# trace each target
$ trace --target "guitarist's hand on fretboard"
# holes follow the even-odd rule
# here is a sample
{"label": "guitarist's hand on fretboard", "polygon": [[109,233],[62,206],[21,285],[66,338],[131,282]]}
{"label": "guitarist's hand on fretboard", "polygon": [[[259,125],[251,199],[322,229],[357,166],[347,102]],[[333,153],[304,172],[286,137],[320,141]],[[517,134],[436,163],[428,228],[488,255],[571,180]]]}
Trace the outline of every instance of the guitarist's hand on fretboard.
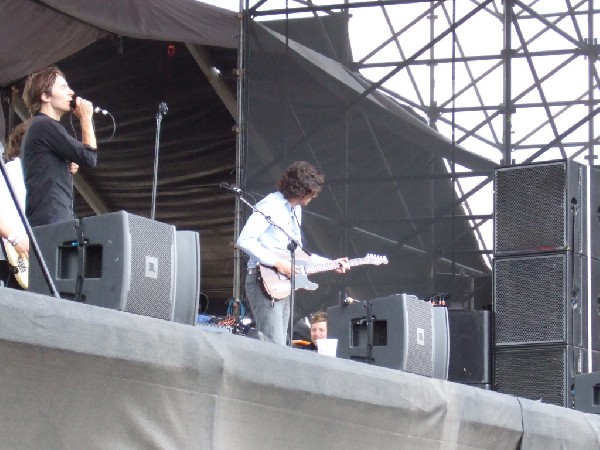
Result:
{"label": "guitarist's hand on fretboard", "polygon": [[350,267],[349,261],[347,257],[343,257],[345,258],[340,258],[335,260],[336,264],[337,262],[339,266],[339,268],[335,270],[335,272],[340,273],[344,273],[349,270],[350,270],[351,266]]}

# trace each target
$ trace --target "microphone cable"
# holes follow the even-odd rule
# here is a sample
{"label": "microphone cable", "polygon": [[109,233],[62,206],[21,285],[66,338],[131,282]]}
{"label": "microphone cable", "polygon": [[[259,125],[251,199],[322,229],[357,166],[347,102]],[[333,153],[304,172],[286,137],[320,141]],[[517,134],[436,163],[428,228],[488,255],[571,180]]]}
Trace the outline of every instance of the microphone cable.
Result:
{"label": "microphone cable", "polygon": [[[116,133],[116,122],[114,116],[107,110],[102,109],[96,106],[93,111],[95,114],[98,113],[111,118],[112,122],[112,134],[108,138],[104,139],[96,139],[98,143],[104,143],[108,142],[112,140]],[[72,131],[74,135],[75,139],[79,140],[73,122],[73,110],[71,110],[70,119],[70,123]],[[95,122],[92,116],[92,123],[94,134],[95,132]]]}

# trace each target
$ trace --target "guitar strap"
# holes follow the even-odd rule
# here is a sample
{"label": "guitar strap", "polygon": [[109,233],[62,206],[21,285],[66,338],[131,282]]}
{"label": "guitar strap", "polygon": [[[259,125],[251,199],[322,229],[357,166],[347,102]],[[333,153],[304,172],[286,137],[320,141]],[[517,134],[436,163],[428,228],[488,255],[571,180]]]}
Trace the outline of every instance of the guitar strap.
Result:
{"label": "guitar strap", "polygon": [[308,246],[306,238],[303,227],[301,225],[295,213],[295,209],[292,209],[292,213],[299,231],[300,237],[300,241],[302,245],[302,247],[307,254],[310,255],[314,253]]}

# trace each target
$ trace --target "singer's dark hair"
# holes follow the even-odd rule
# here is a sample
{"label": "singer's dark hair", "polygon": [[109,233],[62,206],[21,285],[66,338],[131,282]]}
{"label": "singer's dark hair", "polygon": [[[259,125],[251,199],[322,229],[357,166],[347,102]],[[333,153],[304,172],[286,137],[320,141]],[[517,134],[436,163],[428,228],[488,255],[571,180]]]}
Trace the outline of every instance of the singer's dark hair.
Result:
{"label": "singer's dark hair", "polygon": [[49,66],[37,72],[31,73],[27,78],[23,93],[23,99],[31,114],[34,115],[41,109],[42,103],[42,94],[51,95],[52,89],[58,76],[65,77],[62,71],[55,66]]}
{"label": "singer's dark hair", "polygon": [[320,170],[305,161],[296,161],[291,164],[278,182],[277,186],[279,191],[283,194],[286,199],[297,199],[309,196],[316,197],[321,191],[324,180],[324,175]]}
{"label": "singer's dark hair", "polygon": [[318,311],[312,315],[311,321],[311,325],[316,323],[323,322],[327,322],[327,313],[323,311]]}
{"label": "singer's dark hair", "polygon": [[7,148],[4,154],[5,163],[11,161],[20,156],[21,143],[31,119],[26,120],[26,121],[19,124],[15,127],[13,129],[8,137]]}

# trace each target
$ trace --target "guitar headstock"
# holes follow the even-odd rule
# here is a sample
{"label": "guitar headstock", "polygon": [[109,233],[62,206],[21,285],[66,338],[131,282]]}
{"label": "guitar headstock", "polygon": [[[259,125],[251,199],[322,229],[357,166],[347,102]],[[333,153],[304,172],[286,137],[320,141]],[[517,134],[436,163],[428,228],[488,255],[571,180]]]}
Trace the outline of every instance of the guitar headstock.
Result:
{"label": "guitar headstock", "polygon": [[387,257],[383,255],[367,254],[364,259],[366,264],[379,265],[388,263],[388,261]]}

